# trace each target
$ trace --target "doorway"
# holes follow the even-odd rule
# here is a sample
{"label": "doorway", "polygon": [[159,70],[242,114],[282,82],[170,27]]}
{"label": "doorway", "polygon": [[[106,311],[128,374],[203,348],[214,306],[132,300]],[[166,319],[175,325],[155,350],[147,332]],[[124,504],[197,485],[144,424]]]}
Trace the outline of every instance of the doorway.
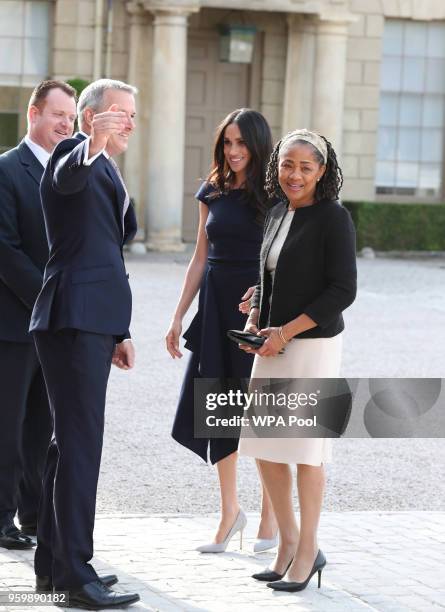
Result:
{"label": "doorway", "polygon": [[188,42],[186,123],[185,148],[183,222],[183,241],[192,242],[196,240],[199,214],[198,205],[194,197],[202,180],[206,177],[210,169],[212,158],[214,134],[217,126],[228,113],[237,108],[249,106],[251,86],[250,65],[219,62],[219,40],[216,31],[191,31]]}

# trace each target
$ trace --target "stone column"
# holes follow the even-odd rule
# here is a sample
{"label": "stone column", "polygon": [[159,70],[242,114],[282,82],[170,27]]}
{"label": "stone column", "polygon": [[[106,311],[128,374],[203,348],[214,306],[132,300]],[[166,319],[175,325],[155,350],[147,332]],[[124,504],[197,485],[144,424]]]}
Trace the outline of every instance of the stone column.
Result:
{"label": "stone column", "polygon": [[150,104],[149,93],[151,86],[151,65],[146,63],[147,52],[151,55],[152,30],[151,25],[151,17],[137,1],[126,2],[126,7],[129,17],[128,42],[128,65],[127,82],[139,89],[136,98],[136,129],[130,140],[129,148],[125,154],[124,165],[124,176],[129,193],[135,202],[139,228],[138,236],[144,237],[144,207],[145,173],[144,160],[148,154],[146,145],[148,128],[148,117]]}
{"label": "stone column", "polygon": [[341,155],[343,125],[344,97],[346,70],[347,33],[348,21],[321,20],[317,21],[316,32],[314,78],[312,109],[312,129],[326,136],[332,143],[338,155]]}
{"label": "stone column", "polygon": [[283,109],[283,134],[299,128],[305,128],[310,129],[312,118],[313,77],[315,58],[315,42],[316,22],[311,16],[303,15],[289,14],[287,19],[288,25],[288,39],[284,98]]}
{"label": "stone column", "polygon": [[154,13],[153,28],[152,81],[151,90],[151,105],[148,140],[147,188],[145,205],[146,215],[146,240],[148,248],[158,250],[182,250],[182,221],[184,170],[186,99],[187,18],[191,11],[180,8],[149,9]]}

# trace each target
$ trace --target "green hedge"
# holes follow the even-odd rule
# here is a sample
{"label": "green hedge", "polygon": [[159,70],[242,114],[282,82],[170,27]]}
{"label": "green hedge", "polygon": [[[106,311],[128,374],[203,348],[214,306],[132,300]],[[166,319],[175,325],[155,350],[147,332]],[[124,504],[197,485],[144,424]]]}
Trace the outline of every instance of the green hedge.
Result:
{"label": "green hedge", "polygon": [[379,251],[417,251],[445,251],[445,204],[407,204],[360,202],[343,202],[344,206],[350,211],[357,230],[357,246],[359,250],[367,246]]}
{"label": "green hedge", "polygon": [[76,91],[77,96],[81,95],[80,94],[85,88],[89,83],[88,81],[79,77],[75,77],[68,79],[66,82],[73,87]]}

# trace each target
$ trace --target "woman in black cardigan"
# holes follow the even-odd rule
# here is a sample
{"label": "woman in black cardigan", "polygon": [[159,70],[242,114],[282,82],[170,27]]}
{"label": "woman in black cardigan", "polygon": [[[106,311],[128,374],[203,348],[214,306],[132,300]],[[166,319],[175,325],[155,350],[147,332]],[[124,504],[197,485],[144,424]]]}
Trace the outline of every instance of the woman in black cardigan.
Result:
{"label": "woman in black cardigan", "polygon": [[[266,220],[261,256],[261,280],[252,297],[250,314],[245,330],[268,337],[259,351],[242,345],[243,350],[256,353],[251,379],[294,378],[335,378],[339,375],[344,324],[342,313],[356,298],[356,277],[355,230],[349,213],[337,200],[342,183],[342,175],[333,148],[324,137],[306,130],[297,130],[284,137],[275,147],[268,167],[266,188],[270,197],[279,197],[282,201],[272,208]],[[268,582],[268,586],[277,590],[296,591],[304,589],[314,573],[319,572],[319,582],[326,560],[317,543],[317,533],[324,488],[324,463],[331,461],[331,438],[273,438],[241,437],[240,454],[256,457],[279,524],[280,546],[272,566],[253,577]],[[300,531],[297,526],[292,504],[292,474],[289,464],[297,464],[297,482],[300,506]]]}

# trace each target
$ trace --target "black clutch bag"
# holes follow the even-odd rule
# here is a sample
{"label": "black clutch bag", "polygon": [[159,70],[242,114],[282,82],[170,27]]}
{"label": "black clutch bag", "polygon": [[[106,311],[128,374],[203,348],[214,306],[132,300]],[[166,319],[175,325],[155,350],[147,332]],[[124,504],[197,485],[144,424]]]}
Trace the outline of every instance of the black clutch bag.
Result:
{"label": "black clutch bag", "polygon": [[252,348],[259,349],[264,343],[267,337],[263,336],[258,336],[249,332],[245,331],[235,330],[228,330],[227,335],[230,339],[238,344],[243,344],[251,346]]}

